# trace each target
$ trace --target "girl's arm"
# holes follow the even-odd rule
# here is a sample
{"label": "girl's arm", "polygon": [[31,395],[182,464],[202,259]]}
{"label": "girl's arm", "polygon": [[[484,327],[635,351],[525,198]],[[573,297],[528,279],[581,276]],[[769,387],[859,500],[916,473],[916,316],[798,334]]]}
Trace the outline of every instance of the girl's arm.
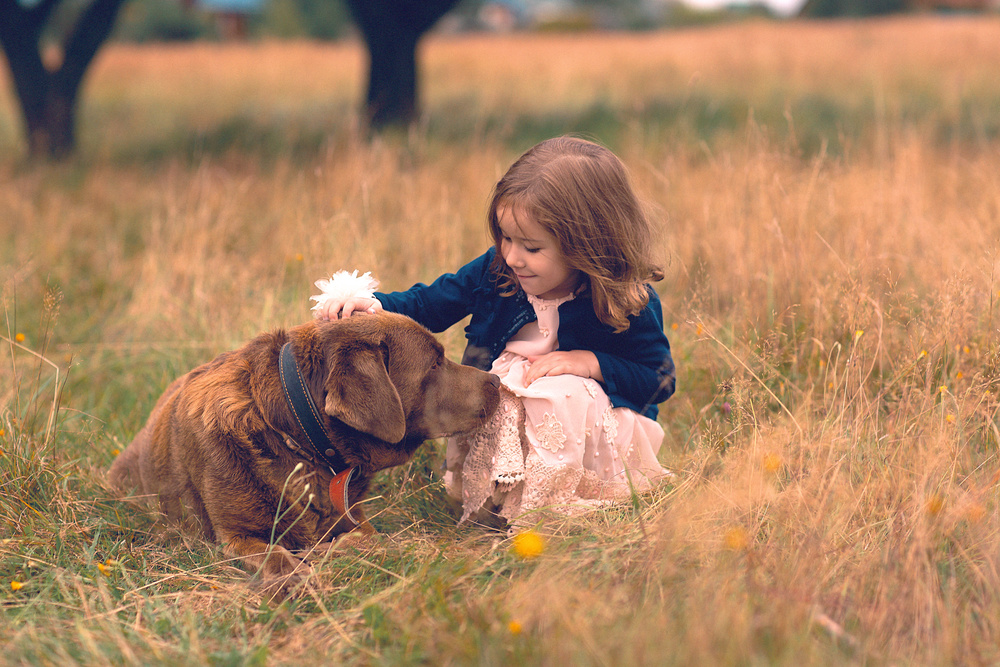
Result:
{"label": "girl's arm", "polygon": [[622,333],[611,333],[610,328],[593,322],[583,311],[589,304],[570,302],[559,311],[562,317],[563,308],[570,307],[572,313],[564,328],[561,324],[559,334],[560,344],[568,350],[586,350],[593,353],[599,365],[603,384],[615,403],[622,404],[641,412],[667,399],[675,390],[675,372],[669,343],[662,327],[662,311],[658,296],[650,288],[650,301],[644,310],[630,319],[630,328]]}
{"label": "girl's arm", "polygon": [[475,298],[475,292],[486,279],[492,254],[488,251],[453,273],[444,274],[429,285],[419,283],[405,291],[386,293],[375,292],[374,296],[385,310],[407,315],[423,325],[433,332],[442,332],[470,314]]}

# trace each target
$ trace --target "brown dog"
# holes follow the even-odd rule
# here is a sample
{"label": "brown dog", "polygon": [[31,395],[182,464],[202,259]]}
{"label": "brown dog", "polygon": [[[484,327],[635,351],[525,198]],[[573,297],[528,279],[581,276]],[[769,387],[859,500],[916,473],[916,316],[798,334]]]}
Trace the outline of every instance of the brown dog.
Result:
{"label": "brown dog", "polygon": [[[174,520],[196,518],[205,537],[218,542],[280,590],[297,582],[309,567],[290,552],[309,549],[356,528],[369,534],[374,532],[357,503],[365,497],[374,473],[406,462],[424,440],[469,431],[479,426],[497,405],[499,381],[496,376],[449,361],[435,338],[424,327],[401,315],[382,313],[322,323],[314,322],[257,337],[238,350],[224,353],[173,382],[156,404],[146,424],[112,466],[109,481],[119,489],[157,498],[161,512]],[[318,418],[310,425],[310,418],[289,407],[297,384]],[[286,362],[294,380],[279,376],[280,363]]]}

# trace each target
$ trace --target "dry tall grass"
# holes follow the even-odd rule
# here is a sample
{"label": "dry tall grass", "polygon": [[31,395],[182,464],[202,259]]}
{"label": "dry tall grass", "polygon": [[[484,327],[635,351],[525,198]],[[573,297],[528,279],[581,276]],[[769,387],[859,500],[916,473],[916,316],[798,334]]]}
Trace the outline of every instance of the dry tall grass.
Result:
{"label": "dry tall grass", "polygon": [[[0,596],[13,630],[4,644],[14,660],[226,661],[397,663],[696,664],[889,662],[994,663],[1000,659],[999,375],[1000,371],[1000,105],[1000,23],[992,19],[915,19],[863,23],[759,24],[640,36],[436,38],[424,46],[426,122],[408,135],[363,142],[353,115],[362,62],[357,45],[283,44],[108,48],[88,85],[82,139],[86,163],[27,167],[11,157],[0,163],[0,220],[7,334],[69,370],[60,435],[42,443],[51,401],[49,367],[8,345],[11,373],[0,379],[0,461],[11,482],[35,478],[49,506],[20,491],[0,502],[0,583],[28,582]],[[681,472],[678,485],[643,499],[641,506],[539,528],[551,537],[543,557],[526,563],[508,554],[506,538],[473,528],[453,529],[433,471],[438,444],[413,466],[387,477],[381,527],[395,536],[384,551],[325,564],[303,604],[266,611],[212,548],[191,542],[194,558],[105,500],[94,479],[138,427],[169,378],[262,330],[305,320],[312,281],[340,268],[371,270],[391,289],[430,279],[478,254],[486,244],[482,219],[489,188],[513,158],[541,134],[572,129],[607,142],[622,156],[663,227],[668,279],[659,285],[679,372],[679,393],[663,406],[664,462]],[[121,563],[111,578],[89,576],[91,563],[69,557],[39,566],[65,535],[59,523],[83,528],[91,549]],[[10,99],[0,97],[0,142],[16,152]],[[453,355],[461,351],[461,331],[443,336]]]}

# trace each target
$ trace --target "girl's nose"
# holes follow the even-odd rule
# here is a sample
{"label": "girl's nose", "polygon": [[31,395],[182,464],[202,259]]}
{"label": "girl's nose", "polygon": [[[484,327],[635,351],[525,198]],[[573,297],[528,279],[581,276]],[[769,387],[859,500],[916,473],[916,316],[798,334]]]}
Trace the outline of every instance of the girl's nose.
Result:
{"label": "girl's nose", "polygon": [[516,250],[512,248],[507,253],[504,258],[509,267],[516,267],[523,266],[523,259],[520,254]]}

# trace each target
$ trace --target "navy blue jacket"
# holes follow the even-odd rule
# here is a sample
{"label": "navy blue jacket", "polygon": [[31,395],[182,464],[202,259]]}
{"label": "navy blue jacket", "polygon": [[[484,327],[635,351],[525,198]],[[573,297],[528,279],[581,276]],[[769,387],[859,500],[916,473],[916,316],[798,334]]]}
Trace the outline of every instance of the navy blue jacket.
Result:
{"label": "navy blue jacket", "polygon": [[[590,350],[596,355],[604,379],[603,386],[614,407],[627,407],[655,420],[658,412],[657,404],[669,398],[675,390],[675,371],[668,340],[663,331],[662,310],[657,293],[649,286],[649,303],[639,314],[629,318],[630,326],[625,332],[615,333],[614,328],[598,320],[591,299],[585,295],[559,305],[558,350]],[[488,370],[493,361],[502,353],[507,342],[527,323],[537,319],[533,309],[522,290],[510,296],[501,296],[495,275],[489,268],[497,251],[493,248],[453,273],[444,274],[429,285],[418,283],[406,291],[374,294],[385,310],[405,314],[434,332],[442,332],[470,314],[471,319],[465,331],[470,346],[462,362]]]}

